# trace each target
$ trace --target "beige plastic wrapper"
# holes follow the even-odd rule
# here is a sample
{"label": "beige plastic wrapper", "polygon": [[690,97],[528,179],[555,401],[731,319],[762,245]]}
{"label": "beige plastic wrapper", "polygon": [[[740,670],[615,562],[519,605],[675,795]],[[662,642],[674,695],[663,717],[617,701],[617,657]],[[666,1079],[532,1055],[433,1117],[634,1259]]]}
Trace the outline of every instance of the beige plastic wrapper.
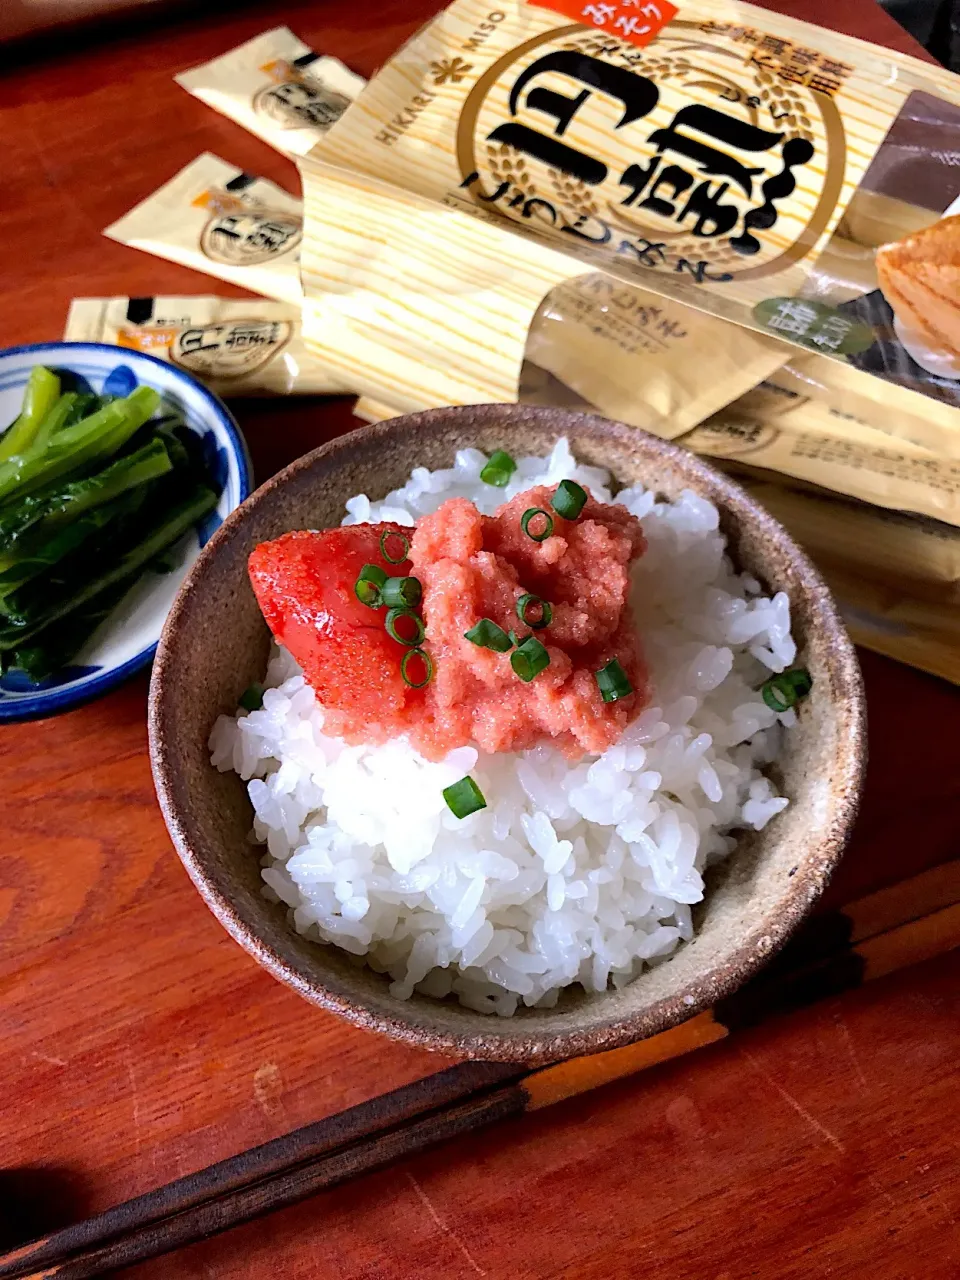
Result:
{"label": "beige plastic wrapper", "polygon": [[[793,353],[787,363],[767,379],[779,396],[780,413],[788,414],[811,399],[826,405],[835,412],[871,426],[891,436],[929,449],[945,458],[960,459],[960,409],[930,396],[921,396],[904,386],[882,381],[839,360],[815,354]],[[778,398],[775,393],[766,403],[771,413]]]}
{"label": "beige plastic wrapper", "polygon": [[276,27],[213,60],[175,76],[182,87],[220,113],[236,121],[279,150],[290,155],[304,155],[338,119],[367,82],[335,58],[317,54],[286,27]]}
{"label": "beige plastic wrapper", "polygon": [[[445,359],[458,363],[471,338],[486,359],[477,311],[504,336],[490,379],[501,399],[517,385],[520,337],[550,289],[597,272],[818,354],[839,355],[872,375],[960,406],[960,310],[950,300],[960,221],[960,80],[937,67],[734,0],[692,0],[648,35],[623,1],[580,9],[508,0],[494,11],[479,0],[455,0],[394,56],[302,163],[307,216],[305,334],[367,394],[401,410],[437,403]],[[643,405],[624,407],[623,380],[602,393],[600,371],[588,399],[631,421],[643,421]],[[552,356],[547,371],[569,384],[578,374]],[[329,261],[321,261],[329,235],[336,244]],[[414,340],[403,350],[404,325]],[[381,356],[386,378],[373,373]]]}
{"label": "beige plastic wrapper", "polygon": [[302,202],[270,181],[250,175],[212,154],[205,152],[103,233],[110,238],[233,283],[270,298],[296,304],[302,299],[299,258],[303,229]]}
{"label": "beige plastic wrapper", "polygon": [[[678,442],[724,467],[739,477],[762,477],[774,492],[776,479],[785,477],[823,491],[889,510],[873,512],[867,504],[856,508],[877,520],[892,520],[887,511],[922,514],[949,525],[960,526],[960,464],[945,460],[920,447],[901,441],[896,448],[884,433],[834,415],[824,406],[808,405],[785,425],[780,420],[750,416],[740,410],[738,402],[680,438]],[[356,404],[355,414],[367,422],[382,421],[397,415],[388,405],[363,396]],[[596,412],[597,407],[581,400],[566,405]],[[878,566],[885,564],[886,554],[877,546]]]}
{"label": "beige plastic wrapper", "polygon": [[893,510],[925,515],[955,526],[960,526],[960,462],[944,458],[907,441],[891,439],[888,435],[831,411],[828,407],[810,402],[779,418],[743,410],[739,403],[726,409],[681,438],[682,442],[697,453],[814,484],[839,494]]}
{"label": "beige plastic wrapper", "polygon": [[222,396],[260,396],[335,393],[340,391],[316,357],[306,349],[301,336],[299,308],[292,304],[261,299],[229,299],[212,296],[77,298],[71,302],[64,336],[65,340],[103,342],[150,354],[185,369]]}
{"label": "beige plastic wrapper", "polygon": [[833,591],[855,643],[960,685],[960,532],[938,522],[873,508],[810,488],[800,490],[744,474],[741,468],[735,477],[780,520],[815,560]]}
{"label": "beige plastic wrapper", "polygon": [[[667,439],[680,435],[732,401],[779,368],[791,353],[790,347],[634,285],[627,285],[603,273],[594,273],[554,288],[534,316],[525,349],[525,358],[606,416],[643,428]],[[562,390],[551,396],[542,383],[537,402],[565,403]],[[526,399],[522,378],[519,399]]]}
{"label": "beige plastic wrapper", "polygon": [[355,416],[367,423],[374,423],[388,420],[399,415],[387,405],[367,397],[359,397],[356,402],[353,411]]}
{"label": "beige plastic wrapper", "polygon": [[[457,403],[503,403],[520,399],[523,361],[549,374],[602,413],[670,438],[685,431],[775,371],[792,353],[787,344],[711,317],[687,305],[593,271],[570,280],[572,261],[549,246],[523,242],[494,222],[480,221],[455,209],[430,207],[417,197],[341,171],[303,164],[306,215],[302,264],[305,285],[304,336],[309,346],[343,383],[402,414]],[[540,381],[538,403],[568,403],[564,393],[552,399]]]}

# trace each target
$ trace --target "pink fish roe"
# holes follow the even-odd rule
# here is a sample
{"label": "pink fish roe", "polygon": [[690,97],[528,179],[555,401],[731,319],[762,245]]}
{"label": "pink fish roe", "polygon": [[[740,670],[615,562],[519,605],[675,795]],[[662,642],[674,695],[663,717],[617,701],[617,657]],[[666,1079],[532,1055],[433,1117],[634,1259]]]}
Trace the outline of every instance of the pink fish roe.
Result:
{"label": "pink fish roe", "polygon": [[[256,594],[274,634],[291,648],[328,712],[328,728],[354,741],[381,741],[404,733],[425,757],[436,760],[452,749],[472,742],[487,752],[514,751],[549,742],[570,757],[605,751],[644,707],[647,699],[647,674],[628,598],[630,566],[646,549],[641,524],[625,508],[588,499],[577,520],[565,520],[551,509],[552,488],[535,487],[507,502],[487,518],[468,499],[452,498],[417,523],[404,570],[422,582],[423,647],[432,659],[433,677],[419,696],[410,697],[396,668],[395,684],[379,661],[377,698],[357,698],[356,671],[337,673],[346,649],[324,641],[349,628],[353,645],[362,645],[377,614],[357,615],[356,602],[345,601],[343,620],[331,619],[331,593],[324,598],[324,636],[305,636],[302,623],[310,614],[309,601],[302,600],[303,576],[299,574],[296,593],[283,590],[283,556],[272,555],[270,583],[254,572]],[[532,634],[545,646],[550,664],[527,683],[512,668],[509,654],[478,646],[464,637],[482,619],[488,619],[521,643]],[[595,674],[615,657],[628,678],[634,692],[609,703],[602,700]],[[548,626],[534,630],[518,617],[517,602],[527,593],[549,603],[552,611]],[[553,532],[539,543],[522,528],[522,516],[533,507],[551,513]],[[343,537],[363,537],[365,554],[379,526],[356,526],[336,531]],[[294,607],[301,626],[284,627],[281,615]],[[540,516],[529,527],[539,534],[544,522]],[[535,606],[525,614],[533,622],[541,618]],[[287,545],[303,556],[303,542]],[[263,547],[253,554],[263,564]]]}

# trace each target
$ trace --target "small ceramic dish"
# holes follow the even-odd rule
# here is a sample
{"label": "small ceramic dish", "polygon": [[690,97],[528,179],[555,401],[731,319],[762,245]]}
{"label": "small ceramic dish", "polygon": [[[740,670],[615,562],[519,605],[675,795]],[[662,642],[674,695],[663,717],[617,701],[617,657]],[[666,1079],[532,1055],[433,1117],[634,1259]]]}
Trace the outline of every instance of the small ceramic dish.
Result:
{"label": "small ceramic dish", "polygon": [[176,549],[182,563],[169,574],[145,573],[69,665],[41,684],[32,683],[22,672],[10,671],[0,678],[0,722],[22,721],[61,713],[108,691],[152,660],[165,618],[181,584],[211,534],[251,491],[251,472],[245,443],[233,418],[221,401],[191,376],[151,356],[107,344],[52,342],[0,350],[0,430],[12,423],[20,411],[24,388],[32,367],[41,363],[59,372],[64,388],[126,395],[138,385],[148,385],[162,394],[164,408],[176,412],[184,424],[199,436],[219,499],[217,506]]}
{"label": "small ceramic dish", "polygon": [[[223,524],[194,565],[165,625],[153,673],[149,717],[151,759],[160,803],[175,846],[201,894],[228,931],[269,971],[311,1001],[356,1023],[423,1047],[477,1058],[537,1062],[608,1049],[664,1030],[712,1005],[747,979],[779,948],[818,898],[843,850],[857,811],[866,751],[864,698],[856,656],[820,575],[780,525],[739,487],[686,451],[635,429],[596,417],[544,408],[493,405],[435,410],[356,431],[302,458],[268,482]],[[717,504],[732,557],[770,590],[788,592],[799,663],[811,670],[813,686],[779,761],[778,785],[791,805],[758,833],[744,833],[731,857],[711,873],[693,941],[622,989],[593,994],[569,987],[553,1009],[525,1008],[505,1020],[415,994],[409,1001],[391,996],[387,978],[357,964],[346,952],[304,939],[288,925],[284,908],[263,897],[259,855],[248,842],[253,810],[239,776],[217,771],[210,763],[208,737],[218,714],[235,711],[240,693],[264,673],[270,638],[247,580],[247,556],[257,544],[291,529],[329,527],[341,522],[346,498],[361,491],[376,499],[402,484],[414,466],[450,467],[457,448],[508,449],[515,454],[545,454],[561,436],[567,436],[578,461],[607,468],[620,486],[640,482],[672,498],[687,488]]]}

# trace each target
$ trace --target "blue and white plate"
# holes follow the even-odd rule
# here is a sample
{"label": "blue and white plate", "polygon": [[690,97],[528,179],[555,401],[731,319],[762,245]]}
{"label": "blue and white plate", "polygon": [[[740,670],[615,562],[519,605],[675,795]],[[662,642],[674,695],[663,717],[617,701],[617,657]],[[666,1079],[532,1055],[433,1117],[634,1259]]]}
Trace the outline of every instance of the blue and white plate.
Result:
{"label": "blue and white plate", "polygon": [[110,690],[152,659],[166,615],[191,564],[221,521],[247,497],[251,489],[251,471],[245,442],[232,416],[220,400],[191,376],[149,355],[105,344],[53,342],[0,350],[0,431],[14,421],[20,411],[25,386],[32,366],[42,364],[55,369],[72,388],[125,396],[138,385],[149,385],[163,396],[162,410],[173,412],[201,439],[212,481],[219,494],[218,506],[174,549],[179,565],[169,573],[146,572],[68,666],[41,684],[33,684],[18,670],[0,677],[0,723],[43,717],[63,712]]}

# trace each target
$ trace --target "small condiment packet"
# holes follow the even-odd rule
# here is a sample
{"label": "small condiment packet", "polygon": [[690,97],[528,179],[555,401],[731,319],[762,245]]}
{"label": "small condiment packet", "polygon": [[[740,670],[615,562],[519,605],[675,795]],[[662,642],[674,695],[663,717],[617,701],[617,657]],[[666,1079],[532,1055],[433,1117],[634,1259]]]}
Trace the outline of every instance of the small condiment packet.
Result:
{"label": "small condiment packet", "polygon": [[300,248],[303,226],[301,201],[273,183],[245,172],[210,153],[203,153],[165,184],[103,232],[108,237],[279,300],[299,304],[302,294],[300,279]]}
{"label": "small condiment packet", "polygon": [[299,308],[294,304],[257,298],[229,299],[213,296],[148,297],[76,298],[71,303],[64,335],[65,340],[109,343],[152,355],[186,370],[222,396],[240,396],[336,393],[341,390],[318,360],[306,350],[301,334]]}
{"label": "small condiment packet", "polygon": [[213,60],[175,76],[179,85],[214,109],[245,127],[279,150],[290,155],[305,155],[339,118],[367,82],[334,57],[317,54],[286,27],[276,27]]}
{"label": "small condiment packet", "polygon": [[939,522],[849,500],[810,485],[798,486],[771,480],[768,473],[751,474],[742,467],[734,469],[735,477],[781,522],[816,562],[836,598],[848,630],[856,643],[960,685],[960,531]]}
{"label": "small condiment packet", "polygon": [[738,401],[680,438],[692,450],[712,458],[817,485],[823,489],[883,508],[927,516],[960,528],[960,461],[944,458],[910,441],[896,439],[845,414],[839,414],[812,400],[783,418],[744,410]]}
{"label": "small condiment packet", "polygon": [[545,371],[601,413],[669,439],[684,433],[737,398],[778,369],[791,354],[791,347],[636,285],[629,285],[598,271],[566,282],[551,290],[532,320],[524,352],[525,360]]}
{"label": "small condiment packet", "polygon": [[782,404],[781,413],[789,413],[810,399],[827,406],[832,412],[869,425],[893,437],[920,445],[943,457],[960,458],[960,414],[955,406],[932,395],[921,398],[908,385],[880,379],[843,361],[819,354],[797,352],[763,384],[779,394]]}

